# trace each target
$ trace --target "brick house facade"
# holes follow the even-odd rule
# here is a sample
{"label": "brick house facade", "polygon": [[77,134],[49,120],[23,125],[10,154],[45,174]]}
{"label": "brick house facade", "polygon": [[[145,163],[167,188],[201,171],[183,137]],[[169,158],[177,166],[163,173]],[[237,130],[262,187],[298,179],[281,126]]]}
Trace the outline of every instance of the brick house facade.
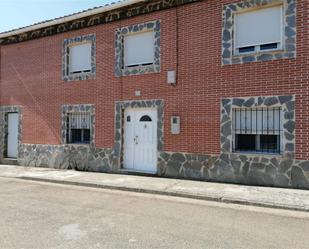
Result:
{"label": "brick house facade", "polygon": [[[199,0],[184,0],[174,1],[157,0],[147,2],[137,1],[133,4],[125,6],[119,4],[113,9],[104,9],[99,13],[74,18],[66,23],[47,23],[44,27],[34,26],[15,33],[1,33],[0,38],[1,57],[0,134],[0,156],[4,162],[7,155],[8,113],[18,113],[18,163],[22,165],[102,172],[124,173],[130,170],[125,167],[126,155],[127,110],[156,110],[155,127],[156,156],[154,173],[160,176],[248,184],[309,189],[309,134],[308,130],[309,100],[309,31],[308,24],[309,4],[307,0],[219,0],[215,1]],[[244,11],[282,5],[282,49],[260,51],[253,53],[235,54],[233,42],[235,31],[235,15]],[[272,153],[235,151],[235,143],[234,110],[250,110],[255,112],[276,110],[280,110],[280,132],[276,136],[280,138],[279,151]],[[146,31],[152,29],[155,35],[154,64],[135,67],[124,67],[123,36]],[[68,116],[72,113],[89,113],[90,144],[73,144],[68,141],[67,134]],[[68,46],[87,41],[91,46],[90,70],[72,75],[68,72]],[[172,116],[180,119],[180,134],[171,132]],[[169,84],[167,75],[175,73],[176,84]]]}

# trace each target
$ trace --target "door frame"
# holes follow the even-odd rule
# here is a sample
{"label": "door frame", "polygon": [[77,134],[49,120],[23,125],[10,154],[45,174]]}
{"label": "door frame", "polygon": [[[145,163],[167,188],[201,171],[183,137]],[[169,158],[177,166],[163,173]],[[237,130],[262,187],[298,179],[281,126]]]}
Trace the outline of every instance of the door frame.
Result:
{"label": "door frame", "polygon": [[115,128],[114,153],[114,157],[113,170],[118,171],[125,170],[123,166],[123,160],[124,138],[124,110],[130,108],[134,109],[137,108],[152,108],[157,110],[157,170],[156,174],[161,174],[160,170],[158,166],[160,159],[160,155],[164,150],[163,138],[164,130],[164,126],[163,122],[164,114],[163,112],[164,104],[163,100],[157,99],[152,100],[138,100],[120,101],[115,103]]}
{"label": "door frame", "polygon": [[7,142],[8,136],[8,114],[11,113],[17,113],[18,115],[18,153],[17,158],[19,157],[20,147],[21,149],[22,133],[22,110],[20,106],[1,106],[0,109],[0,159],[8,158],[7,157],[7,146],[8,140]]}

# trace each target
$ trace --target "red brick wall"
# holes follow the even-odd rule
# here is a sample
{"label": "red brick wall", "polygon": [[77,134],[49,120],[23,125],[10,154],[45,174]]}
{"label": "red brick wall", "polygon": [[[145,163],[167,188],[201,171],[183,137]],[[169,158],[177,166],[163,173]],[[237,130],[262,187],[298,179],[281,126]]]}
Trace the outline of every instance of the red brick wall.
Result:
{"label": "red brick wall", "polygon": [[[308,124],[309,110],[309,5],[308,0],[297,0],[297,59],[286,59],[227,66],[221,66],[221,41],[222,5],[236,1],[223,0],[219,1],[205,1],[112,23],[21,43],[1,47],[1,105],[23,105],[23,143],[60,144],[61,116],[61,104],[96,104],[96,146],[101,147],[112,147],[114,140],[114,102],[120,100],[143,99],[164,99],[165,107],[164,139],[165,150],[212,154],[220,153],[220,98],[225,97],[296,94],[296,155],[298,159],[309,159],[309,128]],[[161,19],[161,73],[118,78],[114,77],[114,33],[117,28],[156,19]],[[62,43],[64,39],[91,33],[96,33],[96,49],[97,67],[96,80],[65,82],[61,81],[61,57]],[[181,115],[181,135],[170,135],[170,115]],[[169,86],[166,82],[167,70],[178,70],[178,86]],[[141,90],[141,97],[134,97],[135,90]]]}

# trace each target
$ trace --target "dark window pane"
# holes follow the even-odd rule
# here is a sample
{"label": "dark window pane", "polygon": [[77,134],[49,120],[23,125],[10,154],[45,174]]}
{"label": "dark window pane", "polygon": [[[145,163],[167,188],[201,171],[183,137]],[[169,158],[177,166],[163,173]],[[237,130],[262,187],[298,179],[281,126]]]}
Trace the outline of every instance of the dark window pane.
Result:
{"label": "dark window pane", "polygon": [[254,52],[255,50],[255,46],[250,46],[248,47],[243,47],[238,49],[239,53]]}
{"label": "dark window pane", "polygon": [[131,122],[131,117],[129,116],[131,115],[127,116],[127,122]]}
{"label": "dark window pane", "polygon": [[260,50],[263,50],[276,49],[278,48],[278,43],[269,43],[271,44],[266,44],[260,45]]}
{"label": "dark window pane", "polygon": [[260,135],[260,147],[261,151],[266,152],[271,152],[275,153],[280,151],[279,146],[279,136],[277,135]]}
{"label": "dark window pane", "polygon": [[68,114],[66,121],[66,143],[70,143],[70,125],[69,120],[69,116]]}
{"label": "dark window pane", "polygon": [[143,66],[153,65],[155,63],[151,62],[149,63],[137,64],[127,65],[125,66],[130,68],[132,67]]}
{"label": "dark window pane", "polygon": [[256,135],[246,134],[236,134],[235,137],[235,149],[238,151],[255,151],[256,149]]}
{"label": "dark window pane", "polygon": [[84,131],[83,136],[84,134],[83,139],[83,143],[90,143],[90,129],[86,129],[82,130]]}
{"label": "dark window pane", "polygon": [[85,70],[81,71],[74,71],[70,73],[75,74],[84,73],[91,72],[91,70]]}
{"label": "dark window pane", "polygon": [[142,64],[142,66],[153,65],[153,62],[149,62],[151,63],[146,63]]}
{"label": "dark window pane", "polygon": [[71,139],[70,143],[86,143],[86,144],[90,143],[90,129],[71,129]]}
{"label": "dark window pane", "polygon": [[81,143],[82,141],[82,130],[80,129],[71,129],[71,139],[70,143]]}
{"label": "dark window pane", "polygon": [[151,122],[152,121],[151,117],[147,116],[149,115],[145,115],[140,118],[140,122]]}

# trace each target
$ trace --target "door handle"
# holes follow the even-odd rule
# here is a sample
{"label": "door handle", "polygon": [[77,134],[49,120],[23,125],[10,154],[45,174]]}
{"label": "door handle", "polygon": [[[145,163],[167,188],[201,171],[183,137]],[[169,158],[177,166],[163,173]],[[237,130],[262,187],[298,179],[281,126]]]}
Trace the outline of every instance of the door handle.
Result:
{"label": "door handle", "polygon": [[138,137],[137,135],[134,139],[134,142],[137,146],[138,142]]}

